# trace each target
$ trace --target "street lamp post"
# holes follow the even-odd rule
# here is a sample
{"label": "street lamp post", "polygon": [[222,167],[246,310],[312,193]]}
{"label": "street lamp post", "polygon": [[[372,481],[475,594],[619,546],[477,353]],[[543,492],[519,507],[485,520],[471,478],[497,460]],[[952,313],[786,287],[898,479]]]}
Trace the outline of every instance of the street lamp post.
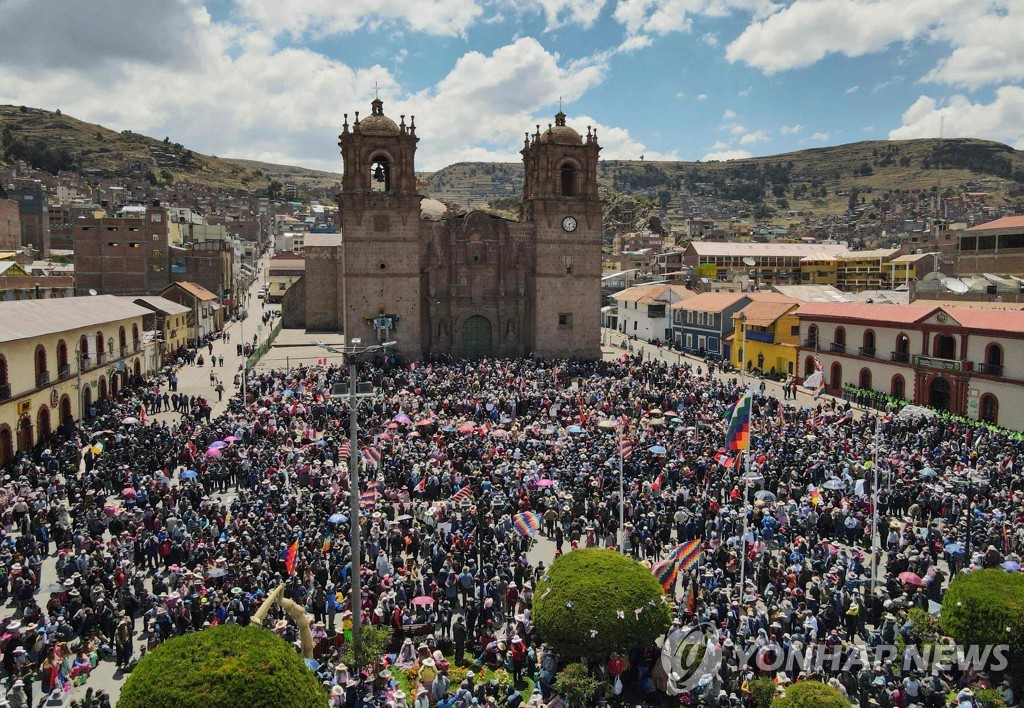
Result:
{"label": "street lamp post", "polygon": [[746,335],[746,321],[747,317],[745,313],[741,311],[739,314],[739,318],[741,323],[741,332],[742,336],[741,345],[741,350],[740,373],[742,376],[746,370],[746,359],[745,355]]}
{"label": "street lamp post", "polygon": [[336,384],[332,390],[331,399],[348,399],[349,411],[349,459],[350,521],[351,571],[351,598],[353,655],[356,662],[355,670],[357,674],[360,669],[358,658],[361,644],[361,582],[360,495],[358,436],[358,406],[359,400],[373,395],[372,385],[360,386],[358,380],[358,363],[362,358],[384,352],[396,342],[388,342],[364,348],[359,346],[362,340],[354,338],[349,346],[338,348],[320,342],[314,343],[329,352],[342,355],[349,372],[349,384]]}
{"label": "street lamp post", "polygon": [[623,426],[620,421],[609,419],[598,422],[599,427],[607,429],[614,429],[616,433],[617,452],[619,472],[619,547],[620,553],[625,554],[624,504],[624,455],[622,435],[622,430]]}

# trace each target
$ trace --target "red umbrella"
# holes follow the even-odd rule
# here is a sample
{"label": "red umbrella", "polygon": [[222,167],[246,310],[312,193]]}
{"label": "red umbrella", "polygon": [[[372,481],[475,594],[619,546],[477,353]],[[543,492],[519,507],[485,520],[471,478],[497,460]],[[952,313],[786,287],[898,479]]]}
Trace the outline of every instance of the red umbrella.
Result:
{"label": "red umbrella", "polygon": [[432,419],[423,419],[416,422],[417,427],[418,426],[425,426],[430,425],[434,422],[433,421]]}
{"label": "red umbrella", "polygon": [[899,574],[898,578],[902,582],[909,585],[922,586],[925,584],[921,577],[912,572],[906,571]]}
{"label": "red umbrella", "polygon": [[434,599],[429,596],[419,596],[411,599],[411,604],[416,605],[424,606],[428,606],[434,604]]}
{"label": "red umbrella", "polygon": [[131,487],[127,487],[122,490],[122,494],[126,497],[134,498],[136,495],[136,490]]}
{"label": "red umbrella", "polygon": [[461,425],[458,429],[458,433],[469,434],[474,432],[476,428],[472,423],[466,422]]}

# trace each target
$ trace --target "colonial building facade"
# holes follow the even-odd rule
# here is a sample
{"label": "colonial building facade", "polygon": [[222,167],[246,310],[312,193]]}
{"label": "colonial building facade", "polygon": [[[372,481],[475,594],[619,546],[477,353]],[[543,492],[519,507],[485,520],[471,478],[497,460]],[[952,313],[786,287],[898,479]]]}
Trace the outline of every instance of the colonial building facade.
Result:
{"label": "colonial building facade", "polygon": [[600,357],[602,209],[597,183],[598,145],[596,132],[589,129],[585,137],[566,124],[564,113],[557,113],[554,124],[526,136],[522,153],[525,170],[519,221],[480,211],[458,214],[425,209],[416,186],[414,159],[418,142],[414,116],[408,126],[403,115],[399,124],[384,115],[382,100],[373,100],[371,114],[349,125],[347,113],[339,143],[344,161],[342,191],[338,196],[341,239],[308,242],[305,251],[306,273],[294,296],[285,299],[286,319],[314,331],[335,331],[366,344],[395,340],[398,353],[411,360],[442,352],[458,357],[506,356],[579,357]]}

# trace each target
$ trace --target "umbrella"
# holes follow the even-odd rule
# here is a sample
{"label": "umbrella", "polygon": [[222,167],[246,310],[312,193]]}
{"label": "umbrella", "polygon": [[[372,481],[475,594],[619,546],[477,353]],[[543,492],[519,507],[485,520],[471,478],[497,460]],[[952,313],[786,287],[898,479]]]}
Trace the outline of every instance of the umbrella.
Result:
{"label": "umbrella", "polygon": [[649,448],[649,452],[656,454],[666,454],[667,450],[664,446],[658,445],[654,445]]}
{"label": "umbrella", "polygon": [[952,542],[944,545],[944,551],[952,556],[958,556],[963,555],[965,551],[964,547],[961,543],[957,542]]}
{"label": "umbrella", "polygon": [[312,658],[304,659],[305,665],[311,670],[315,672],[321,668],[321,664],[316,660]]}
{"label": "umbrella", "polygon": [[229,445],[227,442],[219,441],[215,441],[209,445],[209,449],[220,449],[226,447]]}
{"label": "umbrella", "polygon": [[93,439],[99,436],[107,434],[115,434],[115,431],[107,430],[100,430],[90,434],[90,439]]}
{"label": "umbrella", "polygon": [[399,427],[399,423],[391,422],[386,425],[387,430],[388,429],[396,429]]}
{"label": "umbrella", "polygon": [[906,571],[899,574],[898,578],[902,582],[909,585],[922,586],[925,584],[921,577],[914,573],[909,571]]}
{"label": "umbrella", "polygon": [[472,423],[466,422],[461,425],[458,429],[459,433],[467,434],[471,434],[475,431],[475,427]]}
{"label": "umbrella", "polygon": [[434,421],[431,419],[424,419],[417,421],[415,424],[418,426],[426,426],[431,425]]}
{"label": "umbrella", "polygon": [[136,490],[131,487],[127,487],[122,490],[123,496],[130,498],[134,498],[136,495]]}
{"label": "umbrella", "polygon": [[408,515],[398,515],[395,520],[400,522],[403,521],[407,521],[412,519],[412,516]]}
{"label": "umbrella", "polygon": [[926,478],[931,478],[937,476],[937,472],[933,469],[929,468],[923,468],[919,473],[919,477]]}
{"label": "umbrella", "polygon": [[40,589],[39,592],[52,594],[53,593],[60,593],[67,592],[69,588],[65,588],[62,584],[56,583],[52,583]]}
{"label": "umbrella", "polygon": [[823,488],[831,490],[841,490],[845,489],[845,483],[842,479],[838,478],[831,478],[827,480],[822,484]]}
{"label": "umbrella", "polygon": [[401,424],[410,424],[412,421],[407,415],[403,414],[397,414],[393,419],[394,422]]}
{"label": "umbrella", "polygon": [[237,442],[241,440],[241,438],[239,438],[233,435],[230,435],[224,438],[225,443],[226,442]]}
{"label": "umbrella", "polygon": [[198,472],[194,470],[185,470],[180,474],[180,478],[185,479],[193,479],[198,477]]}
{"label": "umbrella", "polygon": [[227,575],[227,570],[219,567],[215,567],[207,571],[205,575],[208,578],[218,578],[223,577]]}
{"label": "umbrella", "polygon": [[411,600],[411,604],[415,605],[424,606],[428,606],[434,604],[434,600],[432,597],[423,595],[424,596],[417,596]]}
{"label": "umbrella", "polygon": [[282,396],[290,396],[295,395],[295,391],[291,389],[287,389],[282,391]]}
{"label": "umbrella", "polygon": [[1002,566],[1005,570],[1013,572],[1021,570],[1021,565],[1015,561],[1010,560],[1003,563],[1002,562]]}
{"label": "umbrella", "polygon": [[334,524],[345,523],[348,521],[348,517],[341,513],[335,513],[328,518],[328,522]]}
{"label": "umbrella", "polygon": [[567,432],[571,434],[581,434],[585,432],[583,428],[577,425],[572,425],[567,428]]}
{"label": "umbrella", "polygon": [[776,501],[776,496],[772,493],[766,490],[759,490],[754,495],[756,500],[768,502],[772,502]]}
{"label": "umbrella", "polygon": [[648,411],[648,415],[655,416],[660,416],[664,413],[661,409],[657,408],[653,408]]}
{"label": "umbrella", "polygon": [[131,425],[132,424],[137,424],[141,421],[137,418],[129,416],[124,418],[120,422],[123,424]]}
{"label": "umbrella", "polygon": [[221,452],[220,449],[214,448],[209,448],[204,454],[209,457],[213,457],[220,456]]}
{"label": "umbrella", "polygon": [[553,480],[549,479],[541,479],[536,482],[536,487],[550,487],[555,485],[557,483]]}
{"label": "umbrella", "polygon": [[509,431],[502,429],[496,429],[491,432],[492,437],[499,438],[506,438],[510,435]]}
{"label": "umbrella", "polygon": [[444,432],[449,433],[457,431],[455,430],[457,429],[452,426],[448,425],[441,427],[441,431]]}

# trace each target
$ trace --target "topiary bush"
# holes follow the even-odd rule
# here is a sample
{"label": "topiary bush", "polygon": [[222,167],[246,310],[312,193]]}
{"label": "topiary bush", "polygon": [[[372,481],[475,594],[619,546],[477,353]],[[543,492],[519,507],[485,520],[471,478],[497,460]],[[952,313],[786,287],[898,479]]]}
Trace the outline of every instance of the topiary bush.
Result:
{"label": "topiary bush", "polygon": [[776,693],[776,685],[770,677],[763,677],[749,682],[748,690],[753,699],[753,703],[756,708],[770,708],[775,697]]}
{"label": "topiary bush", "polygon": [[1009,656],[1016,658],[1024,657],[1024,573],[1009,573],[1001,569],[988,569],[955,575],[943,599],[940,621],[943,631],[954,638],[959,645],[1009,645]]}
{"label": "topiary bush", "polygon": [[554,689],[563,697],[569,706],[584,707],[590,705],[599,683],[593,676],[585,665],[578,663],[572,663],[563,668],[557,675],[554,682]]}
{"label": "topiary bush", "polygon": [[771,704],[771,708],[850,708],[851,702],[844,697],[841,692],[829,685],[816,681],[804,681],[789,685],[782,696],[774,699]]}
{"label": "topiary bush", "polygon": [[615,551],[600,549],[580,549],[557,558],[536,587],[533,606],[533,620],[543,640],[549,643],[564,657],[604,657],[614,651],[647,645],[667,630],[671,622],[671,609],[658,581],[649,569],[632,559]]}
{"label": "topiary bush", "polygon": [[117,708],[230,708],[241,706],[272,705],[276,708],[301,708],[327,705],[327,698],[317,679],[291,645],[268,630],[253,626],[223,625],[168,640],[146,656],[132,672],[120,695]]}

